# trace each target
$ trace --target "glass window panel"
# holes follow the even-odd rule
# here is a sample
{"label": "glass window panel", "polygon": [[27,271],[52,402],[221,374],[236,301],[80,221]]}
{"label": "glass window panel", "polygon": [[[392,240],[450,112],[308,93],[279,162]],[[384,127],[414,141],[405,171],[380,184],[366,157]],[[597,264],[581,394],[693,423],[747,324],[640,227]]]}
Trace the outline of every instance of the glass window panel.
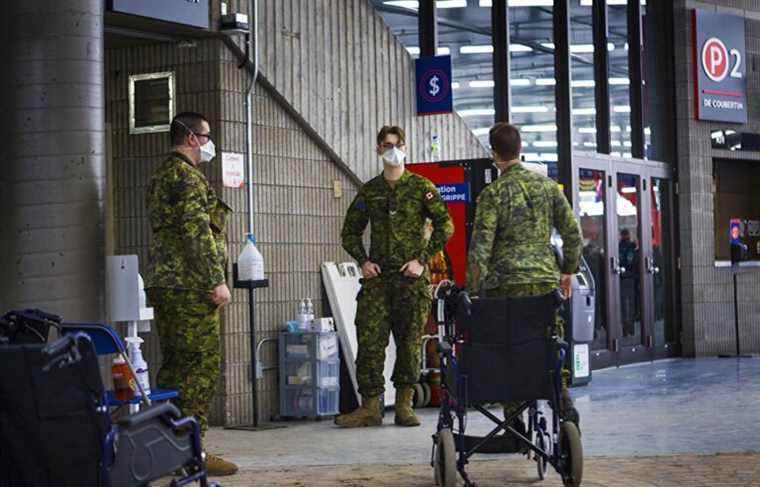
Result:
{"label": "glass window panel", "polygon": [[627,38],[628,32],[627,5],[608,5],[608,37],[610,84],[609,88],[610,96],[611,122],[611,151],[618,155],[630,157],[631,147],[630,106],[628,46]]}
{"label": "glass window panel", "polygon": [[571,24],[571,63],[573,118],[574,129],[573,138],[575,150],[596,151],[596,123],[594,67],[593,19],[592,8],[589,3],[578,0],[571,0],[570,4]]}
{"label": "glass window panel", "polygon": [[523,153],[526,160],[532,162],[542,162],[547,163],[550,177],[557,177],[557,155],[556,132],[554,50],[553,39],[553,8],[549,6],[535,7],[509,7],[510,36],[511,120],[522,129]]}

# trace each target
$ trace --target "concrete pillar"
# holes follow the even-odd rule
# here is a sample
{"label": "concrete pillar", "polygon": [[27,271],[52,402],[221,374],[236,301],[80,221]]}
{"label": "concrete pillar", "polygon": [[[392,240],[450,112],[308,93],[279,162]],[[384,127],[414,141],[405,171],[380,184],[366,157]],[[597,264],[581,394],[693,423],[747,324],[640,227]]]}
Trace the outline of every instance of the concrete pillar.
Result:
{"label": "concrete pillar", "polygon": [[6,2],[4,35],[6,43],[2,91],[5,95],[0,178],[0,190],[3,207],[0,242],[1,273],[0,304],[4,308],[36,307],[63,315],[66,320],[102,320],[103,270],[103,211],[105,172],[103,0],[26,0],[22,2]]}

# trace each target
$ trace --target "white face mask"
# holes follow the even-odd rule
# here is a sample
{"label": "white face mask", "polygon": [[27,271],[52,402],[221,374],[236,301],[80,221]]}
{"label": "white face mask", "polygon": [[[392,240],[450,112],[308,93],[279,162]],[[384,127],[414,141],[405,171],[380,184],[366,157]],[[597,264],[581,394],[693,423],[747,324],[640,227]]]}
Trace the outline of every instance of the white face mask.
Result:
{"label": "white face mask", "polygon": [[390,149],[389,149],[383,153],[382,158],[387,165],[397,167],[403,164],[406,156],[404,152],[399,149],[395,147]]}
{"label": "white face mask", "polygon": [[213,140],[208,140],[208,142],[200,147],[201,158],[201,162],[210,162],[216,155],[215,146]]}

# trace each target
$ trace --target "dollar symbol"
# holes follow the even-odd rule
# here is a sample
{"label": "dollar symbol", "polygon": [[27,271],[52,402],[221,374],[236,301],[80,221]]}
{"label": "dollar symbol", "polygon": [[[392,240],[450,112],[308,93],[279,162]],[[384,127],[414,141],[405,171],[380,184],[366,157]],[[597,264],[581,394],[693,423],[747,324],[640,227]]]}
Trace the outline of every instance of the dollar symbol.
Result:
{"label": "dollar symbol", "polygon": [[431,78],[429,82],[430,88],[430,93],[432,96],[436,96],[440,91],[441,89],[438,83],[439,83],[439,77],[436,75]]}

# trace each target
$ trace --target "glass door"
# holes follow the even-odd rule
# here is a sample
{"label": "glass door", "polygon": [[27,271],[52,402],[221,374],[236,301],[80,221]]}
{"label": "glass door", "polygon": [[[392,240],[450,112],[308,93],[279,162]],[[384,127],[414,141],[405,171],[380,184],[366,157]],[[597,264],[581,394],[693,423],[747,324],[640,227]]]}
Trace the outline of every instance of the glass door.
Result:
{"label": "glass door", "polygon": [[623,159],[595,154],[575,154],[573,162],[573,204],[579,219],[583,235],[583,254],[596,284],[596,310],[594,336],[591,353],[592,369],[650,360],[678,354],[678,329],[675,319],[675,263],[673,241],[673,193],[669,166],[658,162]]}
{"label": "glass door", "polygon": [[583,256],[594,280],[595,294],[595,307],[594,338],[591,348],[591,368],[601,368],[615,364],[615,359],[611,352],[612,338],[610,333],[609,318],[610,289],[608,285],[611,276],[607,265],[608,255],[608,190],[609,166],[606,161],[600,161],[590,158],[576,161],[573,170],[574,185],[573,198],[574,207],[579,218],[583,239]]}
{"label": "glass door", "polygon": [[642,278],[644,270],[642,252],[646,215],[642,210],[642,200],[643,186],[646,179],[641,167],[619,162],[613,162],[613,179],[614,189],[613,204],[614,210],[613,223],[614,235],[610,235],[611,242],[615,242],[615,248],[610,249],[610,267],[613,277],[611,284],[616,289],[615,316],[615,331],[613,341],[613,350],[617,352],[618,364],[647,360],[649,353],[645,342],[647,318],[646,313],[650,304],[644,299]]}
{"label": "glass door", "polygon": [[673,256],[673,243],[672,182],[667,171],[653,171],[649,173],[649,185],[645,190],[649,219],[649,231],[645,242],[646,250],[644,260],[645,292],[652,305],[649,320],[651,326],[648,331],[646,345],[652,350],[653,358],[662,358],[679,353],[677,330],[674,319],[675,301],[675,268]]}

